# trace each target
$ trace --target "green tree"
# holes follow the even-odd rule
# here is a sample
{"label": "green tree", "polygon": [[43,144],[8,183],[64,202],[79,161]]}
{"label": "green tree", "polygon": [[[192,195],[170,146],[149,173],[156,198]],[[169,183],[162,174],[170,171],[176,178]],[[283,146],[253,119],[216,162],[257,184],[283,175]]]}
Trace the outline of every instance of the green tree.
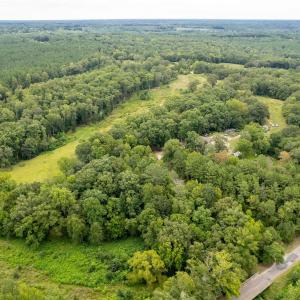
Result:
{"label": "green tree", "polygon": [[94,245],[99,245],[104,241],[105,235],[104,237],[104,232],[103,228],[100,223],[95,222],[90,226],[89,237],[89,242]]}
{"label": "green tree", "polygon": [[68,216],[67,221],[67,228],[68,234],[72,241],[76,243],[78,243],[82,242],[84,238],[86,233],[86,229],[84,221],[77,215],[73,214],[73,215]]}
{"label": "green tree", "polygon": [[157,244],[158,252],[162,259],[169,270],[181,270],[185,263],[187,256],[187,251],[191,242],[191,232],[189,227],[187,223],[182,222],[172,221],[166,221],[164,226],[159,233],[158,238],[158,246]]}
{"label": "green tree", "polygon": [[175,300],[188,299],[192,300],[193,299],[197,299],[192,295],[194,295],[196,288],[196,286],[193,280],[190,275],[185,272],[177,272],[175,276],[169,278],[169,279],[164,282],[163,287],[162,289],[158,289],[154,291],[153,299],[156,300]]}
{"label": "green tree", "polygon": [[266,136],[262,127],[255,123],[251,123],[251,124],[245,126],[245,127],[241,135],[241,138],[247,140],[252,143],[252,146],[254,153],[259,154],[266,154],[269,149],[270,145],[268,137]]}
{"label": "green tree", "polygon": [[262,258],[263,262],[267,264],[274,263],[282,263],[283,261],[284,250],[283,246],[279,243],[278,242],[274,242],[270,244],[265,246]]}
{"label": "green tree", "polygon": [[241,138],[240,138],[236,145],[235,150],[240,152],[242,157],[244,158],[248,158],[254,155],[253,145],[252,142],[247,139]]}
{"label": "green tree", "polygon": [[215,282],[217,288],[219,288],[221,292],[225,294],[227,298],[231,298],[233,296],[238,296],[240,292],[239,291],[242,279],[243,279],[243,273],[239,265],[238,265],[233,261],[231,256],[226,250],[222,250],[217,252],[211,253],[209,257],[208,264],[210,268],[211,275]]}
{"label": "green tree", "polygon": [[216,152],[220,152],[227,149],[224,139],[221,135],[216,135],[214,138],[215,146],[215,150]]}
{"label": "green tree", "polygon": [[166,270],[163,262],[160,258],[156,251],[152,250],[146,250],[148,251],[141,252],[139,251],[135,253],[131,259],[129,259],[128,263],[131,270],[128,274],[128,280],[134,283],[142,282],[146,282],[148,286],[151,285],[159,281],[160,281],[162,273]]}
{"label": "green tree", "polygon": [[205,150],[205,146],[206,144],[204,139],[198,134],[194,131],[188,131],[185,139],[186,145],[187,148],[193,151],[195,151],[199,152],[203,154]]}

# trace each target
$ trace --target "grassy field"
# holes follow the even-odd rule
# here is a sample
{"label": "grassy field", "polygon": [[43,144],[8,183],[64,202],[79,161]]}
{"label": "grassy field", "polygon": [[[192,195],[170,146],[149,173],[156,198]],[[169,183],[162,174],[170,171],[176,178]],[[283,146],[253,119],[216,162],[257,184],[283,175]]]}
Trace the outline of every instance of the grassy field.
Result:
{"label": "grassy field", "polygon": [[110,130],[111,126],[130,115],[138,113],[149,109],[154,106],[162,105],[165,99],[170,96],[175,95],[182,89],[186,88],[191,80],[198,79],[200,83],[205,82],[205,78],[200,75],[189,74],[187,75],[180,75],[177,80],[173,81],[170,85],[164,86],[151,90],[151,96],[149,100],[140,100],[137,95],[132,96],[130,99],[119,106],[104,120],[98,124],[80,127],[73,133],[68,133],[68,138],[69,142],[65,145],[50,152],[44,153],[30,160],[21,162],[16,165],[10,170],[6,172],[10,174],[13,179],[20,183],[39,181],[43,181],[49,178],[51,178],[60,174],[57,163],[60,158],[65,157],[70,157],[74,156],[76,146],[83,140],[88,138],[97,132]]}
{"label": "grassy field", "polygon": [[[286,122],[282,114],[282,110],[283,102],[282,100],[274,99],[266,97],[257,97],[258,100],[265,104],[268,108],[270,113],[270,117],[267,121],[267,125],[268,125],[270,129],[268,132],[269,135],[273,133],[277,132],[281,130],[287,126]],[[239,135],[229,141],[229,145],[230,149],[234,149],[236,146],[239,139]],[[276,124],[279,126],[275,127],[271,126]]]}
{"label": "grassy field", "polygon": [[2,281],[9,279],[21,281],[42,291],[45,290],[50,299],[60,296],[65,299],[84,299],[116,299],[116,293],[120,288],[129,290],[134,295],[136,299],[149,293],[146,287],[134,286],[127,286],[125,282],[126,278],[126,273],[122,270],[122,266],[134,252],[143,249],[143,244],[141,240],[137,238],[130,238],[125,240],[106,243],[98,247],[83,244],[75,245],[67,241],[49,241],[44,243],[36,250],[29,248],[22,240],[0,240],[0,290]]}
{"label": "grassy field", "polygon": [[[283,101],[266,97],[257,97],[258,99],[268,107],[270,114],[270,119],[268,120],[268,124],[270,128],[269,134],[276,132],[280,131],[282,129],[287,125],[284,118],[282,114],[282,111]],[[270,126],[273,124],[278,124],[278,127],[274,127]]]}

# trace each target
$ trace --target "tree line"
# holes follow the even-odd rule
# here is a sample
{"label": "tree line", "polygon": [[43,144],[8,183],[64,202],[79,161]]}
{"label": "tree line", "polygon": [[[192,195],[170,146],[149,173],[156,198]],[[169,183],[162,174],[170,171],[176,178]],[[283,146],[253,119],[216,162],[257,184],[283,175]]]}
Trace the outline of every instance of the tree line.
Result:
{"label": "tree line", "polygon": [[[0,229],[1,235],[24,238],[28,244],[36,247],[49,238],[65,237],[76,243],[89,243],[95,245],[108,241],[134,236],[141,237],[145,244],[145,251],[135,253],[126,266],[128,281],[132,283],[145,283],[151,286],[165,281],[153,294],[154,299],[179,299],[182,293],[197,299],[215,299],[222,295],[231,296],[238,295],[241,282],[255,272],[258,263],[281,262],[284,251],[283,243],[292,241],[299,232],[299,166],[290,160],[273,161],[266,155],[272,148],[273,138],[265,135],[261,126],[268,115],[267,109],[254,101],[250,101],[242,97],[238,100],[229,96],[218,88],[209,86],[200,91],[192,85],[178,97],[168,99],[162,108],[154,108],[147,114],[140,114],[111,129],[110,133],[96,135],[78,145],[75,158],[63,158],[59,164],[63,174],[51,182],[17,185],[5,175],[1,176],[1,192]],[[243,157],[237,158],[229,155],[221,141],[216,140],[214,148],[209,148],[201,134],[233,126],[233,121],[239,129],[244,128],[240,139],[251,144],[251,153],[242,150]],[[151,148],[163,146],[163,161],[157,161]],[[205,120],[201,124],[209,124],[206,130],[200,131],[192,124],[199,124],[201,118]],[[169,170],[174,170],[183,181],[173,179]],[[189,111],[196,112],[189,119],[184,115]]]}
{"label": "tree line", "polygon": [[64,141],[63,133],[74,129],[80,125],[101,120],[112,111],[115,106],[126,99],[133,93],[140,90],[151,88],[170,81],[176,74],[168,63],[155,59],[148,59],[145,63],[132,62],[122,64],[118,66],[108,66],[104,68],[75,76],[70,76],[33,85],[27,89],[17,91],[14,95],[2,94],[0,114],[0,126],[1,130],[0,139],[1,150],[0,161],[1,167],[6,167],[20,160],[32,158],[43,151],[57,147],[59,143]]}

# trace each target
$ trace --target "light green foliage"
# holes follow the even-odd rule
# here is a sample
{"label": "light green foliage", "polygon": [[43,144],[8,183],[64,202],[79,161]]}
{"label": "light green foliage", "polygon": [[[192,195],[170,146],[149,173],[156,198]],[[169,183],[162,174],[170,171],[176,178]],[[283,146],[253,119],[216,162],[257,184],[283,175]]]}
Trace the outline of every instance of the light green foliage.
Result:
{"label": "light green foliage", "polygon": [[276,262],[277,263],[281,263],[283,260],[284,250],[282,246],[282,245],[277,242],[273,242],[272,244],[266,246],[264,250],[265,252],[263,257],[263,261],[266,263]]}
{"label": "light green foliage", "polygon": [[89,238],[90,243],[94,245],[98,245],[102,243],[104,239],[104,235],[103,228],[99,223],[95,222],[91,225],[90,229]]}
{"label": "light green foliage", "polygon": [[81,218],[76,215],[72,214],[74,215],[70,215],[67,219],[67,228],[68,234],[72,241],[76,243],[79,243],[83,241],[85,234],[85,230],[86,230],[84,222]]}
{"label": "light green foliage", "polygon": [[150,285],[160,281],[162,273],[166,270],[163,262],[160,258],[158,254],[153,250],[148,250],[143,252],[137,251],[133,256],[128,262],[131,269],[131,271],[128,275],[128,279],[132,282],[136,283],[137,282],[143,281]]}
{"label": "light green foliage", "polygon": [[159,289],[154,292],[153,300],[172,300],[189,299],[191,300],[196,298],[192,296],[195,292],[196,288],[196,286],[193,280],[187,273],[183,272],[177,272],[176,275],[170,278],[164,282],[163,287],[161,290]]}
{"label": "light green foliage", "polygon": [[186,171],[187,175],[188,175],[199,180],[200,182],[204,179],[206,172],[206,167],[207,157],[199,153],[194,152],[194,153],[189,154],[186,161]]}
{"label": "light green foliage", "polygon": [[193,131],[191,131],[187,133],[186,142],[186,147],[191,150],[193,151],[197,151],[203,154],[205,149],[205,143],[204,139],[195,132]]}
{"label": "light green foliage", "polygon": [[[93,22],[1,24],[0,30],[0,66],[3,71],[0,75],[0,167],[8,167],[22,160],[28,160],[45,151],[50,151],[30,161],[20,163],[12,172],[18,181],[32,184],[17,184],[0,175],[0,287],[2,278],[12,278],[18,290],[17,278],[25,282],[29,295],[42,290],[56,297],[56,289],[78,291],[63,293],[66,299],[149,299],[155,287],[160,287],[154,294],[157,299],[178,299],[209,300],[237,295],[242,281],[255,272],[259,263],[282,262],[283,243],[292,241],[299,232],[299,101],[299,26],[297,22],[272,22],[262,28],[259,22],[162,21],[161,22],[124,21]],[[271,136],[263,125],[278,122],[278,130],[286,125],[279,117],[284,117],[289,125],[281,131],[271,129]],[[297,297],[298,278],[294,280],[286,292],[290,298]],[[224,148],[240,139],[236,147],[242,154],[239,158],[233,157],[231,146],[227,153]],[[22,41],[24,52],[6,51]],[[13,65],[7,57],[20,58],[20,53],[28,54]],[[3,240],[8,237],[24,239],[31,248],[16,240]],[[162,153],[164,159],[158,161],[152,150]],[[80,285],[86,288],[61,286],[57,284]],[[41,49],[50,56],[42,59]],[[68,41],[71,51],[63,51]],[[77,48],[80,42],[84,43],[82,50]],[[31,54],[37,56],[33,63]],[[57,58],[52,57],[57,50]],[[132,283],[127,285],[126,278]]]}
{"label": "light green foliage", "polygon": [[164,146],[163,151],[164,154],[163,158],[164,163],[165,162],[181,176],[184,176],[185,168],[185,162],[187,154],[182,144],[177,140],[169,140]]}
{"label": "light green foliage", "polygon": [[188,86],[188,90],[191,92],[195,92],[197,89],[197,87],[199,83],[199,81],[195,80],[194,80],[190,82]]}
{"label": "light green foliage", "polygon": [[236,150],[240,151],[244,157],[249,157],[254,154],[266,154],[268,151],[270,147],[269,139],[268,138],[265,134],[263,128],[258,125],[259,124],[251,123],[253,124],[246,125],[241,135],[241,140],[237,143]]}
{"label": "light green foliage", "polygon": [[6,280],[3,284],[0,284],[4,286],[0,286],[0,299],[3,300],[17,300],[15,299],[22,300],[42,300],[46,299],[46,297],[42,292],[35,288],[27,286],[25,283],[16,283],[12,281],[10,281]]}
{"label": "light green foliage", "polygon": [[[136,251],[143,249],[143,244],[141,240],[136,238],[131,238],[126,240],[107,243],[103,243],[99,246],[75,245],[67,241],[52,241],[42,244],[39,248],[35,250],[25,245],[22,241],[12,240],[11,241],[1,240],[0,245],[1,252],[0,257],[0,262],[6,262],[9,266],[14,267],[20,266],[22,268],[26,269],[31,267],[43,274],[47,274],[49,280],[57,283],[64,284],[80,285],[93,288],[110,283],[110,280],[117,282],[124,280],[126,273],[126,260]],[[107,275],[112,270],[111,278]]]}
{"label": "light green foliage", "polygon": [[247,139],[243,138],[240,138],[235,147],[235,150],[240,152],[242,157],[244,158],[248,158],[253,156],[254,154],[253,146],[252,142]]}
{"label": "light green foliage", "polygon": [[191,242],[191,236],[190,229],[186,223],[182,222],[170,221],[166,221],[165,225],[159,233],[158,238],[158,252],[165,263],[168,269],[175,270],[181,270],[183,266],[186,259],[187,253],[188,248]]}
{"label": "light green foliage", "polygon": [[239,295],[239,290],[242,278],[242,271],[239,266],[235,264],[232,260],[231,255],[226,251],[219,251],[221,252],[212,253],[210,257],[208,262],[212,275],[212,277],[215,281],[217,285],[225,294],[228,298]]}
{"label": "light green foliage", "polygon": [[224,139],[221,135],[216,135],[214,138],[215,146],[214,144],[215,150],[216,152],[220,152],[223,151],[227,149]]}

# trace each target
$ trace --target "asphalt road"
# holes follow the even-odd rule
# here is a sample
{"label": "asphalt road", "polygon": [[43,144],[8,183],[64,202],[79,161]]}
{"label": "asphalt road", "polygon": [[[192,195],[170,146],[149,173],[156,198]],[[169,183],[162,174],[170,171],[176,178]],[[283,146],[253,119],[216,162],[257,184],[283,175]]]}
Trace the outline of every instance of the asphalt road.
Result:
{"label": "asphalt road", "polygon": [[292,251],[284,256],[284,262],[281,264],[274,264],[269,268],[261,273],[257,273],[255,274],[245,282],[243,284],[240,290],[240,297],[233,297],[232,300],[249,300],[253,299],[261,293],[267,288],[280,276],[292,267],[296,262],[300,262],[300,247],[298,247]]}

